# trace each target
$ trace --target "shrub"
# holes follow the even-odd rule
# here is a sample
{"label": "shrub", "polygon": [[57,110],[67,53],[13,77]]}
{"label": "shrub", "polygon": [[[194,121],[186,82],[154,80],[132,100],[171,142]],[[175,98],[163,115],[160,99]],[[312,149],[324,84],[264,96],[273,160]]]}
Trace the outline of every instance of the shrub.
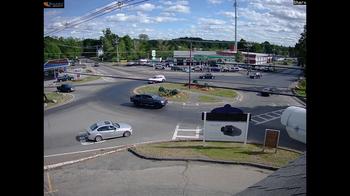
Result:
{"label": "shrub", "polygon": [[165,88],[161,86],[160,88],[159,86],[158,92],[159,90],[159,95],[162,96],[173,96],[178,94],[179,92],[179,90],[175,89],[165,89]]}

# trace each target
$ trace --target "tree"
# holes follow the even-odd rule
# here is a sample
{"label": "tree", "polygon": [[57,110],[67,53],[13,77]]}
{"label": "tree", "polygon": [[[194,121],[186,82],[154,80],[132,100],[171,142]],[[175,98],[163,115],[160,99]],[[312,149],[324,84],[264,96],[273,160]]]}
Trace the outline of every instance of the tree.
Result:
{"label": "tree", "polygon": [[264,51],[262,46],[258,43],[253,43],[252,48],[251,46],[251,51],[254,52],[259,53],[263,53],[263,51]]}
{"label": "tree", "polygon": [[262,44],[264,51],[264,53],[271,54],[273,53],[273,46],[267,41],[263,42]]}
{"label": "tree", "polygon": [[235,61],[238,62],[243,62],[243,57],[242,53],[238,51],[235,55]]}
{"label": "tree", "polygon": [[139,39],[144,41],[148,41],[149,40],[149,36],[146,34],[139,34]]}
{"label": "tree", "polygon": [[116,44],[119,37],[116,34],[112,33],[110,29],[108,27],[107,29],[102,31],[103,32],[103,36],[100,37],[100,40],[103,46],[103,53],[104,51],[103,58],[106,60],[112,60],[113,57],[116,57],[117,51],[117,44]]}
{"label": "tree", "polygon": [[248,47],[246,40],[242,39],[237,43],[238,50],[239,49],[240,50],[247,51]]}
{"label": "tree", "polygon": [[306,62],[306,25],[304,25],[304,30],[302,34],[301,32],[301,37],[298,42],[295,46],[295,50],[296,54],[298,57],[299,65],[301,66],[305,66]]}

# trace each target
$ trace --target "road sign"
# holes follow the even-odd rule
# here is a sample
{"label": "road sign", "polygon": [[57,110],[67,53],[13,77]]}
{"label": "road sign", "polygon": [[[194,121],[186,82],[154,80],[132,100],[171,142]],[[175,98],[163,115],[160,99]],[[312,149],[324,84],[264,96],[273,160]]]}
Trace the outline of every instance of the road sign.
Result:
{"label": "road sign", "polygon": [[155,57],[156,55],[156,50],[152,50],[152,57]]}
{"label": "road sign", "polygon": [[204,120],[203,125],[203,141],[207,140],[216,141],[235,141],[242,142],[246,143],[247,141],[248,130],[249,124],[250,114],[243,113],[243,111],[237,108],[233,108],[228,104],[223,107],[213,109],[210,113],[204,112],[202,114],[202,120]]}
{"label": "road sign", "polygon": [[265,135],[263,151],[264,151],[266,147],[271,148],[275,148],[275,152],[277,152],[277,147],[278,147],[280,131],[278,130],[266,129],[265,131]]}

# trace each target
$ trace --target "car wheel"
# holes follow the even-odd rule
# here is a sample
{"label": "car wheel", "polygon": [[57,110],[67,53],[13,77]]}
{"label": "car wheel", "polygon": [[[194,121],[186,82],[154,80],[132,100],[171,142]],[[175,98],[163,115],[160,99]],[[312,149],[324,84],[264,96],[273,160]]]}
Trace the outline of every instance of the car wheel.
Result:
{"label": "car wheel", "polygon": [[163,78],[162,82],[166,81],[164,80]]}
{"label": "car wheel", "polygon": [[125,137],[129,137],[131,134],[131,132],[127,131],[125,132],[124,132],[123,136]]}
{"label": "car wheel", "polygon": [[96,136],[95,139],[96,142],[98,142],[102,140],[102,137],[100,136]]}

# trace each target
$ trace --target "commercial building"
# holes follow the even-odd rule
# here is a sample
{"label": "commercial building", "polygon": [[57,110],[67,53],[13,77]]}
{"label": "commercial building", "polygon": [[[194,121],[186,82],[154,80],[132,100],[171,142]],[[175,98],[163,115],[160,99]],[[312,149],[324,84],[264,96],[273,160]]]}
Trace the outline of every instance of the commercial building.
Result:
{"label": "commercial building", "polygon": [[174,61],[177,65],[189,65],[190,59],[192,58],[193,65],[206,65],[224,62],[235,62],[235,58],[234,55],[228,53],[224,53],[219,51],[192,51],[190,55],[190,51],[174,51],[173,55]]}
{"label": "commercial building", "polygon": [[[190,55],[190,51],[174,51],[174,56],[173,54],[174,62],[178,65],[188,65],[190,61],[190,56],[192,59],[193,65],[203,65],[221,63],[236,63],[235,58],[236,51],[232,50],[224,50],[220,51],[192,51]],[[268,54],[248,52],[241,52],[243,56],[245,63],[256,65],[266,64],[272,62],[272,55]]]}
{"label": "commercial building", "polygon": [[66,69],[70,64],[69,60],[67,59],[57,59],[55,60],[51,60],[47,61],[44,65],[44,79],[46,80],[53,79],[57,78],[58,74],[58,73],[66,71]]}
{"label": "commercial building", "polygon": [[273,56],[269,54],[259,53],[246,52],[242,52],[242,55],[243,53],[245,63],[256,65],[267,64],[267,63],[271,63],[272,61]]}

